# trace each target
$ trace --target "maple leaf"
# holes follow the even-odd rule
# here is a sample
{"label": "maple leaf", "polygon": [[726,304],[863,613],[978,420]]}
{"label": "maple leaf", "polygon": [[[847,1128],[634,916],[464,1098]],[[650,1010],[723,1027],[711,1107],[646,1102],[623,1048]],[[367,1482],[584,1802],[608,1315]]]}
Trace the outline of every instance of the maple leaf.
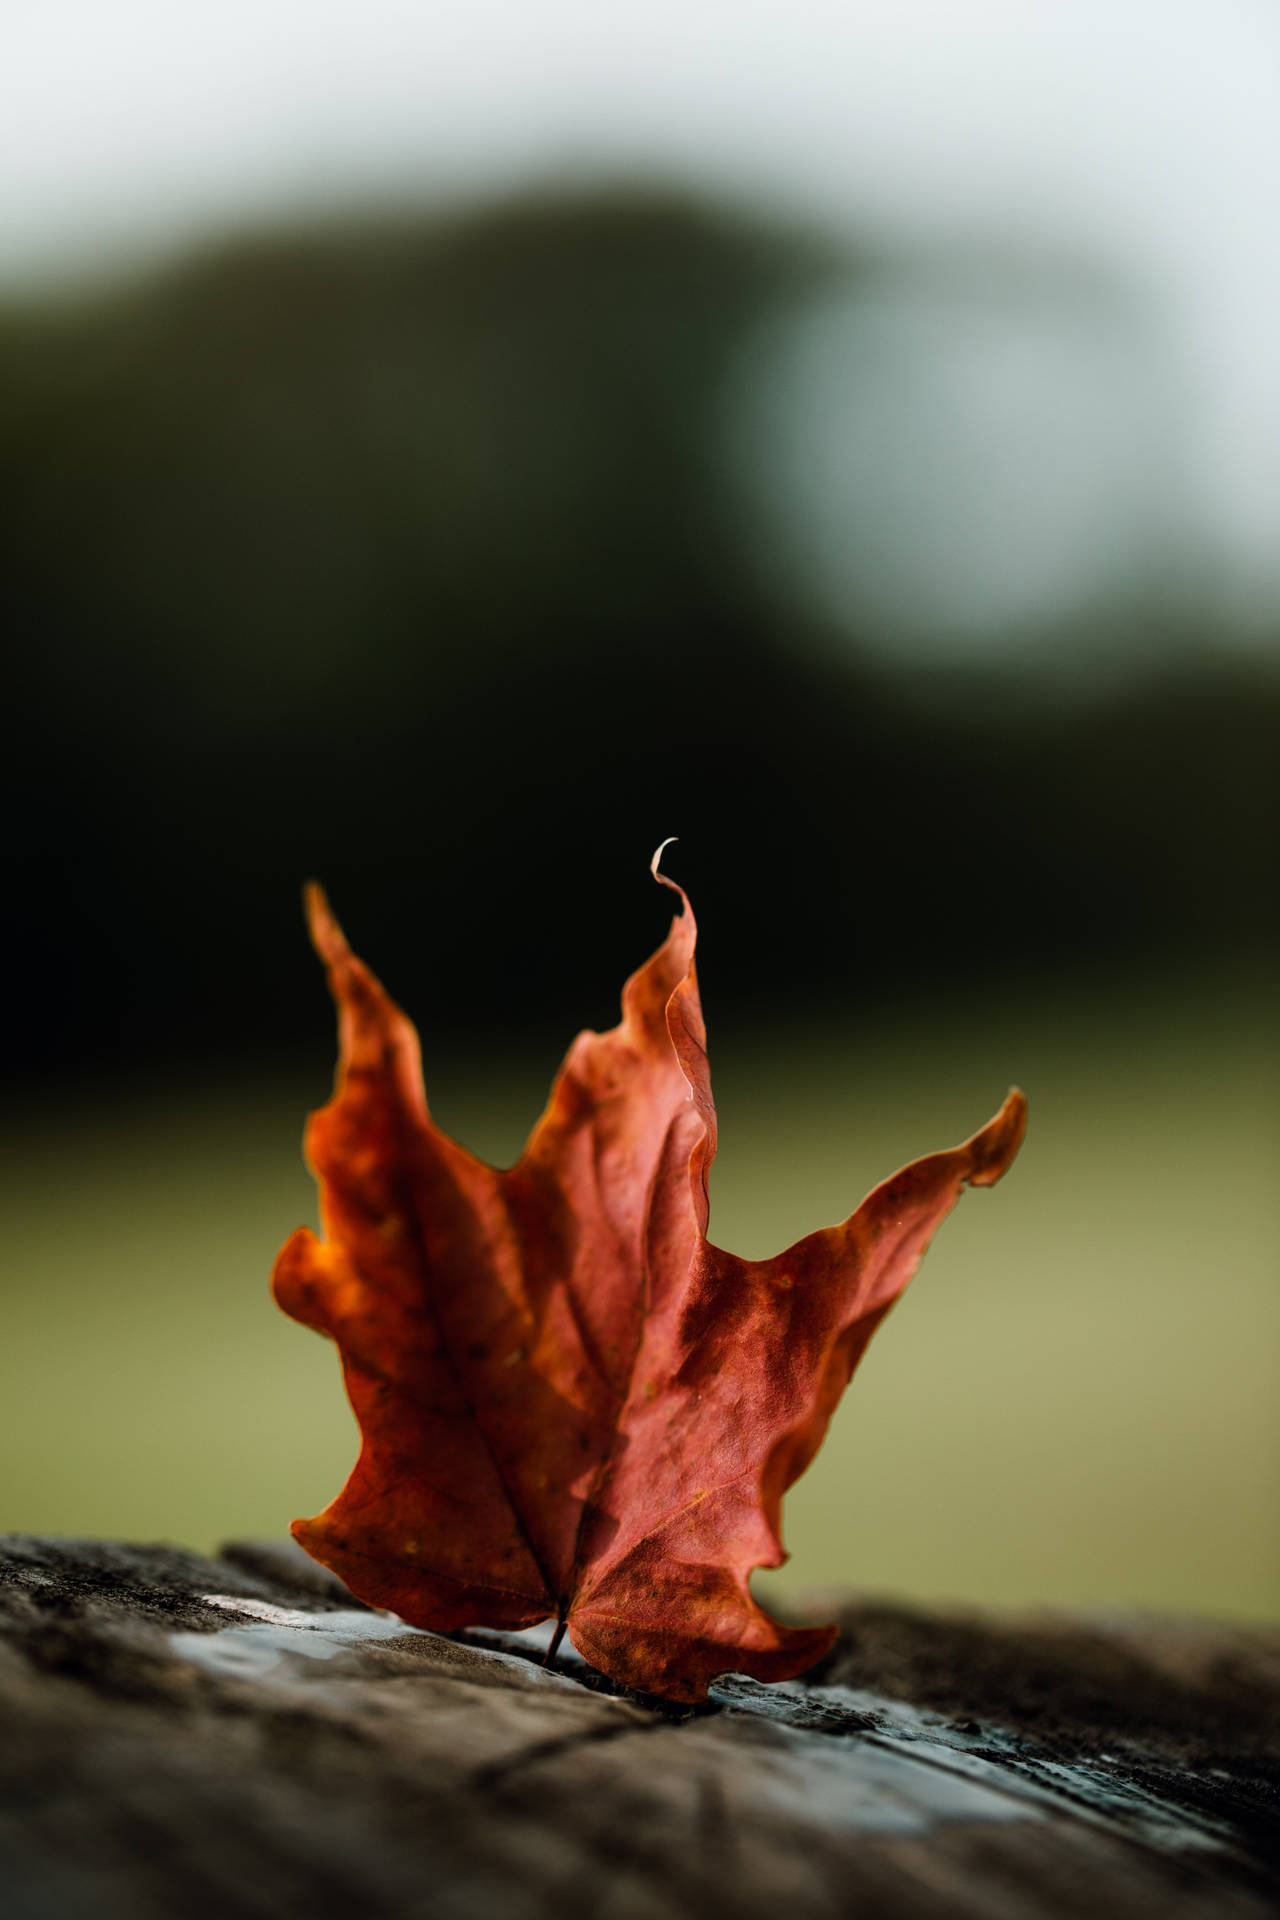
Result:
{"label": "maple leaf", "polygon": [[334,1098],[309,1121],[306,1149],[320,1185],[324,1239],[301,1228],[278,1255],[272,1286],[284,1312],[335,1339],[363,1440],[358,1461],[339,1497],[318,1517],[293,1523],[294,1537],[365,1601],[437,1632],[477,1625],[514,1630],[553,1618],[585,1658],[615,1680],[679,1701],[700,1701],[713,1677],[731,1669],[772,1681],[800,1674],[829,1648],[836,1629],[781,1625],[749,1593],[751,1570],[781,1565],[780,1499],[813,1458],[855,1366],[965,1184],[991,1186],[1011,1163],[1025,1128],[1025,1101],[1015,1089],[992,1121],[961,1147],[915,1161],[872,1192],[844,1224],[814,1232],[771,1260],[743,1261],[707,1241],[708,1177],[717,1135],[694,964],[695,923],[684,891],[657,871],[682,901],[664,944],[625,984],[620,1025],[573,1042],[520,1161],[506,1172],[488,1167],[435,1126],[426,1107],[416,1030],[348,945],[319,888],[308,889],[309,925],[340,1012],[340,1063]]}

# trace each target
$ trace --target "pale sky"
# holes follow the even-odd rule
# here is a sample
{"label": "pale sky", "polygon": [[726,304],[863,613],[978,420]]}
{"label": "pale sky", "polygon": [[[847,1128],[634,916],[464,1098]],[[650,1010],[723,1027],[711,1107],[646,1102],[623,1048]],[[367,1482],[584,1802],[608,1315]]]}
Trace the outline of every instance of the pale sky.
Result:
{"label": "pale sky", "polygon": [[9,0],[0,29],[0,287],[20,288],[124,265],[251,219],[370,200],[456,201],[536,179],[652,178],[688,182],[850,233],[1058,248],[1113,256],[1150,291],[1194,454],[1196,515],[1233,616],[1246,626],[1280,608],[1280,14],[1270,0],[657,0],[614,8],[597,0],[472,0],[446,5],[374,0]]}

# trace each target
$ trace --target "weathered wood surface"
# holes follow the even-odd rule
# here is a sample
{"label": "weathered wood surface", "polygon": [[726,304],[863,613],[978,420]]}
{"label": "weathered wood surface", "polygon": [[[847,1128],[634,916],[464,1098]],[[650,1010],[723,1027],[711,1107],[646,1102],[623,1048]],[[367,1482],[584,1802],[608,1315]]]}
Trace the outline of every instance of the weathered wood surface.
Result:
{"label": "weathered wood surface", "polygon": [[573,1920],[668,1920],[669,1916],[1018,1920],[1033,1916],[1242,1918],[1280,1912],[1280,1632],[917,1613],[885,1604],[849,1605],[837,1652],[808,1682],[770,1688],[729,1676],[704,1713],[673,1712],[614,1692],[569,1653],[544,1672],[527,1636],[434,1637],[363,1609],[290,1545],[232,1545],[215,1561],[170,1549],[10,1537],[0,1540],[0,1907],[7,1920],[285,1920],[359,1914],[362,1920]]}

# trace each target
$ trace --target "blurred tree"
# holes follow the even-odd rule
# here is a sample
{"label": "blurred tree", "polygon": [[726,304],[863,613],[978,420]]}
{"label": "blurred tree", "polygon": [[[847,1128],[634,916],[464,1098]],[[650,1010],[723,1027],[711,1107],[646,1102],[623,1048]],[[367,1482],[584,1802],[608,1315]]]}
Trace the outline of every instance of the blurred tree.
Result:
{"label": "blurred tree", "polygon": [[1275,686],[1245,678],[1146,683],[1092,704],[1010,707],[1002,691],[940,703],[885,667],[806,643],[802,617],[758,595],[716,473],[726,380],[745,339],[833,264],[817,246],[671,197],[637,194],[518,202],[480,215],[266,237],[220,250],[108,298],[4,316],[0,329],[0,469],[8,500],[0,551],[12,635],[6,914],[17,1066],[158,1067],[229,1053],[287,1051],[318,1030],[321,993],[300,950],[297,884],[319,874],[364,950],[438,1031],[611,1019],[615,984],[660,931],[665,902],[644,895],[643,862],[659,837],[682,833],[679,872],[697,886],[718,996],[883,989],[898,980],[1266,938],[1275,916],[1270,889],[1250,883],[1268,819]]}

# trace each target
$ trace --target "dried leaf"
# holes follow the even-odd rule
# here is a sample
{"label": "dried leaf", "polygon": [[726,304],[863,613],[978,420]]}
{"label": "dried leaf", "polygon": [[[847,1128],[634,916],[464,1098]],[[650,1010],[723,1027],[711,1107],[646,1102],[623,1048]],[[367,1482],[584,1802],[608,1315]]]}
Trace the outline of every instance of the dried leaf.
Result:
{"label": "dried leaf", "polygon": [[565,1623],[579,1652],[615,1680],[680,1701],[700,1701],[713,1677],[730,1669],[774,1681],[801,1673],[830,1646],[834,1628],[790,1628],[770,1618],[748,1591],[751,1569],[781,1565],[781,1496],[813,1458],[854,1367],[965,1184],[991,1186],[1011,1163],[1025,1128],[1025,1101],[1015,1090],[992,1121],[962,1146],[914,1162],[874,1191],[843,1225],[815,1232],[772,1260],[742,1261],[705,1239],[716,1124],[694,966],[695,923],[683,891],[659,874],[684,905],[659,951],[626,982],[619,1027],[577,1036],[519,1163],[495,1171],[439,1131],[427,1112],[415,1029],[348,946],[319,889],[308,890],[310,925],[340,1012],[341,1061],[334,1099],[311,1118],[306,1145],[321,1187],[323,1238],[299,1229],[277,1259],[274,1294],[286,1313],[336,1340],[364,1444],[346,1488],[319,1517],[294,1523],[294,1536],[366,1601],[431,1630]]}

